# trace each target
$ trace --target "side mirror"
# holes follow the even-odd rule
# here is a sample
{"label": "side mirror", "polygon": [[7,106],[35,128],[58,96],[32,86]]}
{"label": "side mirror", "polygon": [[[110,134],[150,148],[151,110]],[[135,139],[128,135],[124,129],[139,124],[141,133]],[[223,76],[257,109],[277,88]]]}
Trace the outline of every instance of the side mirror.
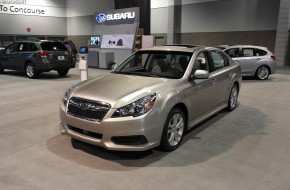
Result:
{"label": "side mirror", "polygon": [[114,62],[109,62],[108,65],[108,69],[110,70],[114,70],[116,68],[117,64]]}
{"label": "side mirror", "polygon": [[209,72],[205,70],[196,70],[193,75],[190,76],[190,80],[199,79],[208,79],[209,77]]}

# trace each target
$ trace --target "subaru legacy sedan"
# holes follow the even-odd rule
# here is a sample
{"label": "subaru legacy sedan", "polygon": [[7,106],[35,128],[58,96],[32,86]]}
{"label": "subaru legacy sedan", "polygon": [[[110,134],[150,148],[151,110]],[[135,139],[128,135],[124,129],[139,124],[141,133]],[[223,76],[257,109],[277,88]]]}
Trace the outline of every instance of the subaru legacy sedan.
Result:
{"label": "subaru legacy sedan", "polygon": [[179,46],[158,46],[139,50],[130,56],[110,73],[92,78],[72,86],[66,91],[60,104],[60,129],[61,133],[82,141],[103,147],[110,150],[133,151],[141,151],[150,149],[158,146],[165,151],[173,151],[179,146],[186,131],[194,126],[224,109],[231,111],[235,109],[237,105],[238,96],[241,86],[241,66],[223,52],[215,48],[186,46]]}

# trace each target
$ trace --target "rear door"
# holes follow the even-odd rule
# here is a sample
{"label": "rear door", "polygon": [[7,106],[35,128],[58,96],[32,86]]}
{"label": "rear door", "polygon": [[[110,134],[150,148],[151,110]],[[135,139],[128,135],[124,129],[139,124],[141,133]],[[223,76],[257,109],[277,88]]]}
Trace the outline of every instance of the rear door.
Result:
{"label": "rear door", "polygon": [[211,50],[210,53],[209,66],[210,64],[210,77],[212,88],[210,94],[214,94],[212,102],[213,106],[213,107],[217,107],[223,105],[221,104],[227,103],[230,86],[231,79],[232,73],[229,63],[229,59],[228,58],[223,52],[216,50]]}
{"label": "rear door", "polygon": [[29,51],[29,43],[27,42],[19,42],[18,45],[16,54],[18,55],[16,56],[14,61],[12,62],[14,63],[11,63],[15,69],[20,70],[24,70],[24,67],[25,63],[27,60],[30,52]]}
{"label": "rear door", "polygon": [[243,75],[244,74],[252,74],[256,69],[256,64],[259,60],[259,57],[255,57],[255,49],[253,48],[242,48],[241,51],[241,58],[240,56],[239,60],[241,67]]}

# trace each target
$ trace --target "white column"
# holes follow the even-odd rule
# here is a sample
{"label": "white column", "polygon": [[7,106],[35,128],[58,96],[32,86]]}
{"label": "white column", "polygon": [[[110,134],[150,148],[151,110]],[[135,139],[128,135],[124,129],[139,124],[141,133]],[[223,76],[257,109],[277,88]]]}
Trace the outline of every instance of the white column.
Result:
{"label": "white column", "polygon": [[280,0],[280,5],[278,22],[276,38],[275,47],[275,54],[277,61],[277,66],[285,66],[285,62],[287,50],[288,37],[289,21],[289,16],[290,0]]}

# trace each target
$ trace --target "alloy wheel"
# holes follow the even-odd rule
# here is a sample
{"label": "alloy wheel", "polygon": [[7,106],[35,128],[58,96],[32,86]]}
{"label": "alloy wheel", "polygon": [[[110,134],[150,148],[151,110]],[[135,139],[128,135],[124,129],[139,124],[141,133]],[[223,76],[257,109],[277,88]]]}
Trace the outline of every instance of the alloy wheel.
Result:
{"label": "alloy wheel", "polygon": [[182,138],[184,129],[184,120],[181,114],[177,113],[173,115],[173,116],[170,120],[170,121],[168,125],[167,136],[168,141],[171,146],[175,146],[178,145]]}
{"label": "alloy wheel", "polygon": [[269,75],[269,69],[267,67],[263,66],[259,67],[259,68],[257,72],[257,75],[258,79],[263,80],[267,79]]}
{"label": "alloy wheel", "polygon": [[238,90],[236,85],[234,85],[231,91],[230,98],[230,109],[234,109],[235,108],[237,104],[238,94]]}

